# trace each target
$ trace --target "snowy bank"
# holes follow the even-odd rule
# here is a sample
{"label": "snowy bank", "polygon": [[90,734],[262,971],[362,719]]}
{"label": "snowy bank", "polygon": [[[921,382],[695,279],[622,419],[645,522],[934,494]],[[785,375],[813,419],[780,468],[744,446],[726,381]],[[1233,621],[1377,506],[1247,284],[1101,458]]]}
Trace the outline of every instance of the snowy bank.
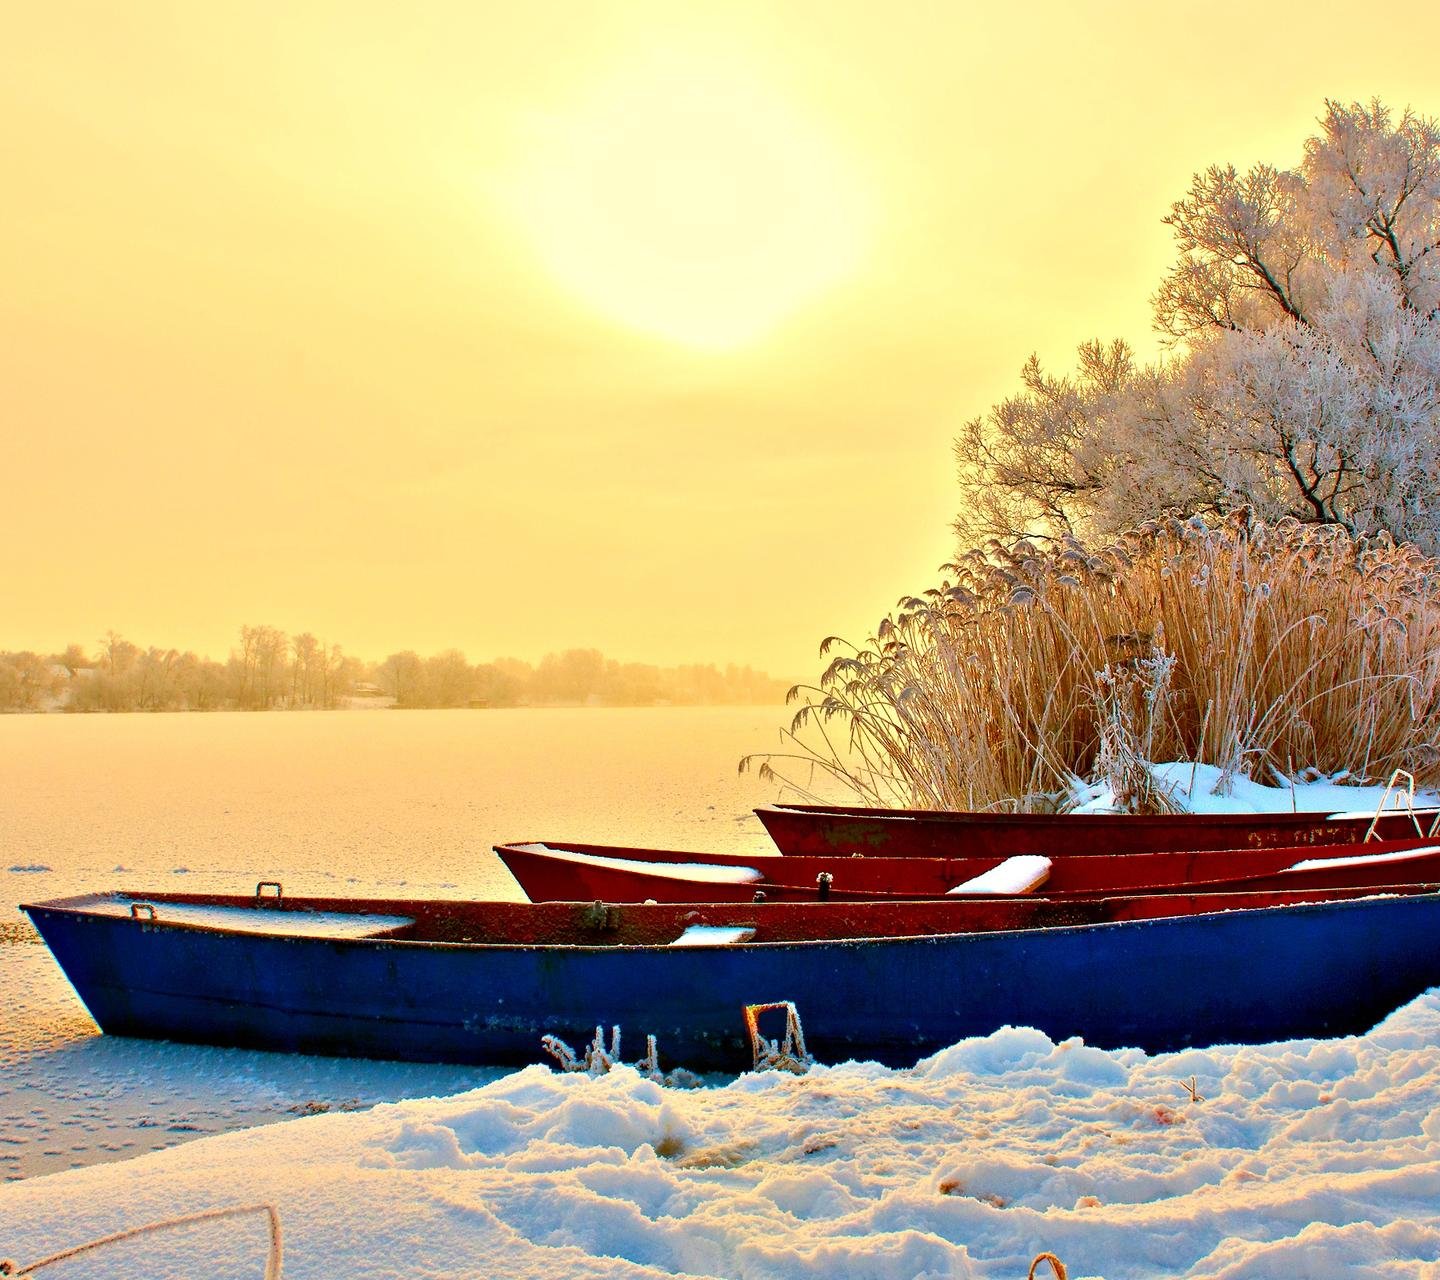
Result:
{"label": "snowy bank", "polygon": [[[283,1219],[286,1277],[740,1277],[750,1279],[1022,1277],[1036,1252],[1053,1250],[1077,1277],[1433,1277],[1440,1272],[1440,993],[1432,990],[1362,1037],[1148,1055],[1132,1050],[1106,1052],[1014,1027],[959,1044],[905,1071],[852,1063],[792,1075],[746,1075],[722,1087],[686,1091],[662,1088],[625,1067],[598,1079],[532,1067],[457,1097],[382,1105],[367,1113],[332,1114],[211,1138],[111,1166],[91,1168],[0,1186],[0,1252],[22,1264],[69,1245],[145,1222],[226,1204],[273,1203]],[[204,1224],[109,1247],[54,1270],[66,1276],[259,1277],[269,1240],[261,1218]]]}
{"label": "snowy bank", "polygon": [[[696,1092],[662,1089],[626,1069],[596,1080],[532,1067],[466,1093],[342,1114],[340,1107],[422,1092],[452,1092],[477,1080],[473,1069],[357,1062],[98,1038],[40,947],[6,946],[8,1015],[0,1027],[0,1176],[108,1158],[117,1162],[0,1185],[0,1256],[23,1264],[102,1235],[208,1208],[269,1202],[282,1217],[286,1277],[742,1277],[746,1280],[808,1278],[1023,1277],[1033,1255],[1050,1249],[1080,1278],[1440,1278],[1440,993],[1431,991],[1363,1037],[1147,1056],[1137,1051],[1104,1052],[1013,1027],[948,1049],[907,1072],[854,1063],[814,1069],[807,1077],[752,1076]],[[261,1217],[196,1224],[112,1246],[42,1272],[42,1277],[260,1277],[269,1236]],[[1322,781],[1285,789],[1233,778],[1227,795],[1214,795],[1218,770],[1173,763],[1154,767],[1186,807],[1202,811],[1371,810],[1383,791]],[[129,1160],[134,1151],[306,1109],[330,1104],[331,1113],[194,1141]],[[1203,975],[1175,974],[1177,998]]]}
{"label": "snowy bank", "polygon": [[[1216,766],[1183,761],[1147,765],[1159,791],[1165,794],[1178,811],[1209,814],[1305,812],[1309,813],[1372,812],[1383,803],[1386,808],[1433,807],[1440,805],[1440,792],[1421,790],[1411,796],[1407,790],[1379,785],[1355,785],[1345,780],[1345,775],[1291,784],[1266,785],[1239,774],[1227,773]],[[1115,797],[1108,785],[1076,783],[1074,813],[1102,813],[1115,811]]]}

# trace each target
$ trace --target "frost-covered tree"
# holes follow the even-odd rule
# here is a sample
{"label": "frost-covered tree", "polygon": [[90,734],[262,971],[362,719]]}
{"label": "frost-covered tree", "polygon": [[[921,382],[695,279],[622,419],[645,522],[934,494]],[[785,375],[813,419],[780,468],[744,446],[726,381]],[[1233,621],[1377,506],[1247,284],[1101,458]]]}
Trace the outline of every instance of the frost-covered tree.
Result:
{"label": "frost-covered tree", "polygon": [[1049,376],[1034,357],[1023,370],[1023,392],[964,425],[956,444],[964,498],[956,529],[967,542],[1039,532],[1110,532],[1161,514],[1223,513],[1250,506],[1263,516],[1341,525],[1353,532],[1381,532],[1440,551],[1440,125],[1408,110],[1397,119],[1385,106],[1330,103],[1298,169],[1210,167],[1165,219],[1175,232],[1178,255],[1154,298],[1155,322],[1171,347],[1166,360],[1141,368],[1124,342],[1086,344],[1072,376]]}

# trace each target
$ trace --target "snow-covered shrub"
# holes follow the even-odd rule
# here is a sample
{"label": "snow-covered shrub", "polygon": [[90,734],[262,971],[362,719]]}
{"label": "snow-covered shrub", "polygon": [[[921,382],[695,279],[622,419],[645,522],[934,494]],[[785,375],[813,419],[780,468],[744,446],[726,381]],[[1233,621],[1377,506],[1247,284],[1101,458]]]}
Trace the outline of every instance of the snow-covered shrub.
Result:
{"label": "snow-covered shrub", "polygon": [[1227,776],[1292,777],[1307,769],[1379,778],[1402,766],[1426,782],[1440,777],[1440,564],[1387,536],[1357,537],[1338,526],[1264,522],[1243,511],[1211,526],[1201,518],[1151,522],[1095,549],[1069,536],[1042,547],[1027,541],[961,556],[940,586],[903,602],[865,645],[834,658],[816,686],[791,690],[801,705],[791,729],[795,752],[765,758],[761,769],[799,782],[796,761],[822,770],[870,803],[942,808],[1045,807],[1064,804],[1084,779],[1101,777],[1138,808],[1164,802],[1137,779],[1136,762],[1184,759],[1216,766]]}

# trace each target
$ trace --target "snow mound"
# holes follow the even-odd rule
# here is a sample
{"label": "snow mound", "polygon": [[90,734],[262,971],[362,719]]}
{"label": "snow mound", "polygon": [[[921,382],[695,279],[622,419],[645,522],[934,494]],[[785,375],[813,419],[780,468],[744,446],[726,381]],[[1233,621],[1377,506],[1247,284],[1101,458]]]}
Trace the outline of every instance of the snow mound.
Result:
{"label": "snow mound", "polygon": [[[1430,991],[1363,1036],[1147,1055],[1135,1050],[1105,1052],[1015,1026],[952,1046],[906,1071],[853,1062],[794,1075],[749,1075],[706,1089],[670,1091],[624,1067],[597,1078],[532,1067],[451,1098],[409,1101],[214,1137],[116,1165],[99,1166],[0,1186],[0,1252],[20,1262],[133,1224],[223,1204],[271,1202],[284,1219],[287,1280],[357,1277],[734,1277],[740,1280],[1003,1278],[1022,1276],[1036,1252],[1054,1251],[1078,1278],[1275,1277],[1434,1278],[1440,1233],[1440,992]],[[146,1278],[258,1275],[264,1258],[263,1228],[235,1222],[148,1238],[142,1252],[101,1251],[67,1264],[67,1278],[113,1276],[143,1261]]]}
{"label": "snow mound", "polygon": [[[1205,814],[1305,812],[1324,813],[1372,813],[1387,795],[1385,785],[1354,785],[1345,781],[1343,775],[1311,782],[1270,786],[1240,775],[1226,773],[1215,766],[1181,761],[1153,764],[1148,767],[1157,784],[1180,810]],[[1115,811],[1114,793],[1102,784],[1077,788],[1075,813],[1104,813]],[[1414,801],[1418,808],[1440,804],[1440,794],[1417,791]],[[1408,804],[1409,797],[1391,793],[1389,807]]]}

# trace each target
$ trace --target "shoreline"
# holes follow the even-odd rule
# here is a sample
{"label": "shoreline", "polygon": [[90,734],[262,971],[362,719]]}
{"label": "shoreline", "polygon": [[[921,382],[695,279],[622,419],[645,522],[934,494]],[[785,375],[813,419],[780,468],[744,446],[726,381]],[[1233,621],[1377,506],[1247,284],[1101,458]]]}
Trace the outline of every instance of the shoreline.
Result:
{"label": "shoreline", "polygon": [[508,1074],[499,1069],[304,1056],[103,1036],[41,943],[15,939],[16,927],[0,924],[0,988],[12,993],[6,1018],[0,1022],[0,1183],[12,1183],[154,1152],[194,1140],[329,1111],[357,1110],[408,1098],[450,1095]]}
{"label": "shoreline", "polygon": [[[125,1162],[0,1186],[5,1253],[21,1262],[140,1224],[262,1202],[283,1221],[286,1277],[303,1280],[345,1275],[572,1277],[599,1280],[679,1275],[814,1280],[843,1274],[897,1280],[923,1275],[1000,1280],[1019,1275],[1042,1250],[1062,1259],[1075,1279],[1124,1275],[1146,1280],[1222,1276],[1338,1275],[1374,1280],[1429,1277],[1440,1245],[1440,1133],[1432,1121],[1440,1106],[1440,993],[1432,989],[1362,1036],[1195,1049],[1152,1056],[1133,1050],[1104,1051],[1016,1026],[957,1044],[902,1072],[855,1062],[789,1073],[748,1074],[703,1090],[665,1089],[625,1066],[596,1078],[531,1066],[473,1091],[245,1130]],[[144,1272],[158,1279],[259,1273],[266,1235],[256,1224],[176,1233],[146,1251]],[[105,1249],[76,1274],[113,1276],[119,1254]]]}

